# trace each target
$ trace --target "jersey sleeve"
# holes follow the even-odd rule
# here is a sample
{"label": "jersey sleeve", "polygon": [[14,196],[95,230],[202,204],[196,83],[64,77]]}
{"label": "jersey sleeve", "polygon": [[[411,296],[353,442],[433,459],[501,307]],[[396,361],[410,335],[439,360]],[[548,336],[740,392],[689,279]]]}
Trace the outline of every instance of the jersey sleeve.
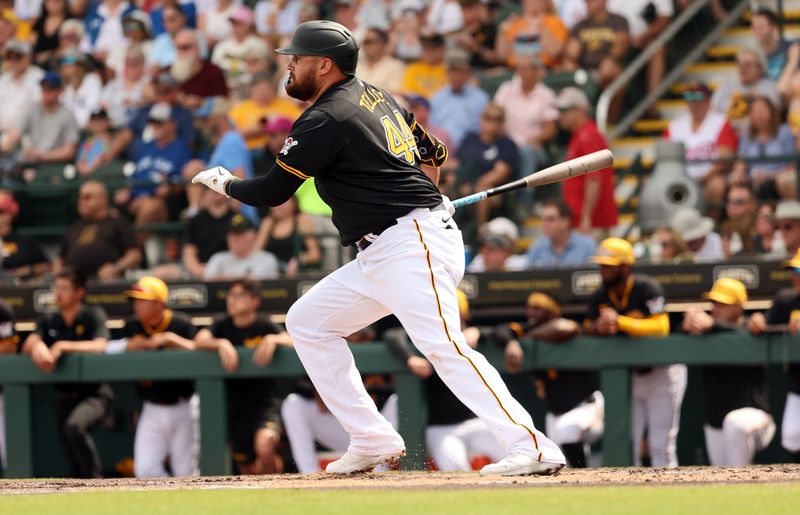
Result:
{"label": "jersey sleeve", "polygon": [[86,332],[85,337],[87,340],[99,338],[110,339],[110,333],[107,327],[107,317],[103,308],[99,306],[93,306],[88,310],[91,314],[93,328],[91,328],[91,332]]}
{"label": "jersey sleeve", "polygon": [[304,180],[317,175],[329,165],[345,144],[339,125],[331,116],[317,109],[308,111],[295,123],[289,136],[285,141],[283,147],[276,157],[276,166],[285,172]]}
{"label": "jersey sleeve", "polygon": [[665,299],[663,290],[660,284],[655,281],[648,281],[644,290],[643,301],[643,314],[649,316],[661,314],[665,312]]}
{"label": "jersey sleeve", "polygon": [[193,339],[197,332],[197,330],[186,315],[180,313],[175,313],[173,321],[173,331],[178,335],[185,338]]}

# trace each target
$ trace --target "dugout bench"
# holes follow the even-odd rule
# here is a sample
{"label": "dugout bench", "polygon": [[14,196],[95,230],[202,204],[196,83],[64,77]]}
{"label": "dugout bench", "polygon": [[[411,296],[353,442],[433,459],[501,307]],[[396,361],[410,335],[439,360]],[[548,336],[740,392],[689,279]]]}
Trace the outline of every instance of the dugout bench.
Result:
{"label": "dugout bench", "polygon": [[[175,351],[147,352],[113,355],[66,355],[52,374],[44,374],[35,367],[28,356],[4,356],[0,358],[0,383],[4,388],[7,418],[8,478],[33,477],[33,437],[31,391],[33,385],[43,383],[191,379],[195,379],[200,400],[201,470],[204,475],[230,474],[226,442],[225,378],[265,376],[278,377],[303,376],[303,369],[294,351],[289,348],[279,348],[272,363],[267,368],[258,368],[250,361],[252,350],[240,350],[240,368],[234,373],[225,373],[216,353]],[[699,365],[783,364],[800,361],[800,339],[782,334],[755,337],[740,333],[721,333],[708,338],[682,335],[648,339],[580,337],[563,344],[522,341],[525,351],[524,371],[547,368],[598,368],[605,401],[605,430],[602,443],[605,466],[625,466],[631,464],[630,367],[679,363]],[[381,344],[351,345],[358,367],[363,373],[389,373],[395,375],[395,387],[399,397],[400,432],[404,437],[408,453],[401,466],[408,469],[424,468],[426,409],[423,382],[411,373]],[[502,352],[493,346],[483,345],[480,349],[495,366],[502,370]],[[782,412],[782,406],[774,406],[775,411]]]}

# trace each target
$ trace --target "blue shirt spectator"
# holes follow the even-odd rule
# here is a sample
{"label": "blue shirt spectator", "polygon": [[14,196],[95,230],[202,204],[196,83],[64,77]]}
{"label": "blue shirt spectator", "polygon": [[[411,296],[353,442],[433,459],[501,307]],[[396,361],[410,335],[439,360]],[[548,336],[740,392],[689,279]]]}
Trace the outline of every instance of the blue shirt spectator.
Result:
{"label": "blue shirt spectator", "polygon": [[[478,133],[472,133],[467,135],[457,153],[459,167],[456,180],[457,186],[468,183],[475,183],[484,175],[495,168],[500,163],[504,163],[508,169],[508,173],[503,180],[513,177],[518,167],[519,154],[517,145],[510,139],[501,135],[494,138],[487,136],[483,137]],[[464,194],[470,193],[464,190]]]}
{"label": "blue shirt spectator", "polygon": [[[168,73],[163,73],[158,76],[156,84],[156,102],[165,102],[171,105],[171,117],[177,128],[177,138],[183,142],[189,149],[193,147],[195,136],[195,130],[192,112],[177,104],[177,84]],[[150,112],[154,104],[143,106],[136,111],[127,127],[133,137],[131,155],[137,155],[138,147],[152,139],[152,129],[149,118]]]}
{"label": "blue shirt spectator", "polygon": [[468,53],[455,49],[448,52],[444,59],[447,67],[448,84],[431,98],[430,125],[443,128],[451,138],[456,149],[458,149],[465,137],[469,132],[477,130],[481,114],[489,101],[487,94],[479,88],[470,84],[469,81],[472,77]]}
{"label": "blue shirt spectator", "polygon": [[[154,37],[158,36],[165,32],[165,28],[163,16],[164,8],[159,6],[153,9],[150,13],[152,33]],[[186,26],[190,28],[196,28],[197,8],[193,0],[183,0],[179,2],[180,8],[183,12],[186,18]]]}
{"label": "blue shirt spectator", "polygon": [[[231,129],[224,134],[215,147],[208,161],[208,168],[216,166],[221,166],[230,171],[243,169],[245,172],[245,177],[249,179],[253,177],[253,168],[250,153],[247,147],[244,138],[236,131]],[[243,204],[239,211],[246,216],[254,223],[258,223],[259,219],[258,215],[258,211],[256,207]]]}
{"label": "blue shirt spectator", "polygon": [[182,169],[189,162],[191,155],[188,146],[181,140],[176,138],[175,122],[171,115],[171,107],[165,103],[159,103],[154,106],[150,113],[150,123],[153,128],[154,137],[152,141],[140,145],[134,157],[136,164],[135,170],[130,179],[133,184],[130,197],[134,198],[144,195],[153,196],[158,186],[162,184],[176,184],[182,181]]}
{"label": "blue shirt spectator", "polygon": [[137,9],[132,2],[113,0],[106,0],[89,10],[84,20],[86,31],[86,38],[93,52],[99,51],[105,53],[109,52],[115,45],[124,44],[124,33],[122,27],[122,19],[130,12]]}
{"label": "blue shirt spectator", "polygon": [[568,204],[561,198],[544,201],[540,205],[540,218],[542,222],[542,235],[529,248],[527,252],[527,262],[528,268],[574,266],[588,263],[590,258],[595,254],[596,244],[591,237],[572,231],[571,227],[572,213]]}

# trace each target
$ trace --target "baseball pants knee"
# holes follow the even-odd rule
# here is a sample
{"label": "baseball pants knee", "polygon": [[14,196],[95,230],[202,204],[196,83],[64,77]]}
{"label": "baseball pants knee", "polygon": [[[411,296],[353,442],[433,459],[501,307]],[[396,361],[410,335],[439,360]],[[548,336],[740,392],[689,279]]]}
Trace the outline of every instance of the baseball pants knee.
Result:
{"label": "baseball pants knee", "polygon": [[134,467],[136,477],[163,477],[168,475],[165,465],[168,458],[174,477],[199,475],[199,441],[198,418],[199,412],[196,408],[197,400],[192,401],[183,400],[173,405],[160,405],[145,401],[137,427],[134,445]]}
{"label": "baseball pants knee", "polygon": [[604,399],[601,392],[597,391],[592,394],[592,400],[580,404],[568,412],[558,415],[547,413],[546,418],[546,435],[558,445],[580,443],[595,443],[602,437],[604,426]]}
{"label": "baseball pants knee", "polygon": [[787,395],[782,424],[781,429],[781,444],[787,450],[793,453],[800,452],[800,394],[789,392]]}
{"label": "baseball pants knee", "polygon": [[722,429],[714,428],[708,425],[704,426],[706,445],[710,464],[717,466],[740,466],[752,463],[756,452],[767,447],[773,438],[776,428],[774,421],[771,415],[762,410],[754,408],[741,408],[730,412],[724,417]]}
{"label": "baseball pants knee", "polygon": [[470,459],[474,457],[484,455],[495,461],[503,458],[504,450],[493,436],[484,422],[477,418],[473,418],[457,424],[428,426],[426,430],[426,443],[429,454],[440,471],[467,471],[472,470]]}

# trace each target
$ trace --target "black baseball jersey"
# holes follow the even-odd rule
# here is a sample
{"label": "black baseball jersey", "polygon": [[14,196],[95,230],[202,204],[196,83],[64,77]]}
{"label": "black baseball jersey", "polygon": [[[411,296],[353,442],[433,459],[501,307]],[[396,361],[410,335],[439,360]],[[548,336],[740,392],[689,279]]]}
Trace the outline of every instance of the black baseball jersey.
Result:
{"label": "black baseball jersey", "polygon": [[313,177],[320,196],[332,208],[332,219],[340,233],[343,245],[351,245],[370,232],[379,232],[397,218],[405,215],[415,208],[437,206],[442,200],[438,189],[420,168],[420,154],[411,128],[414,123],[413,116],[400,107],[390,94],[351,76],[327,90],[294,124],[292,130],[276,160],[276,166],[301,179]]}
{"label": "black baseball jersey", "polygon": [[[146,338],[159,333],[172,332],[182,337],[190,339],[194,338],[196,330],[186,315],[167,309],[161,322],[156,326],[152,327],[142,323],[134,316],[128,320],[123,330],[123,337],[128,338],[142,337]],[[156,381],[144,380],[137,383],[138,391],[143,400],[161,404],[174,404],[183,399],[188,399],[194,394],[194,382],[190,380],[174,381]]]}
{"label": "black baseball jersey", "polygon": [[[270,406],[278,399],[274,381],[266,378],[227,380],[227,396],[229,413],[244,413],[258,411]],[[260,344],[264,336],[270,334],[277,334],[281,332],[278,326],[265,318],[259,317],[249,326],[241,328],[235,326],[230,316],[224,316],[213,323],[209,328],[214,337],[228,339],[235,347],[254,348]]]}
{"label": "black baseball jersey", "polygon": [[[662,287],[658,282],[646,275],[637,273],[629,278],[622,296],[620,297],[602,286],[592,295],[587,308],[587,318],[594,321],[599,317],[600,309],[607,306],[615,309],[619,314],[635,318],[646,318],[650,316],[665,313],[665,299]],[[652,371],[652,367],[638,367],[633,370],[640,375]]]}
{"label": "black baseball jersey", "polygon": [[615,309],[619,314],[635,318],[644,318],[654,315],[664,313],[665,307],[665,300],[663,290],[660,284],[647,275],[637,273],[630,277],[622,296],[618,297],[602,285],[592,296],[587,307],[587,319],[594,320],[599,318],[600,309],[607,306]]}
{"label": "black baseball jersey", "polygon": [[[712,427],[721,429],[725,416],[733,410],[750,407],[760,409],[768,413],[770,412],[767,386],[764,368],[760,366],[703,366],[703,375],[706,421]],[[721,325],[715,325],[714,332],[734,329]]]}
{"label": "black baseball jersey", "polygon": [[[109,338],[109,332],[106,326],[107,317],[104,310],[98,306],[81,305],[77,315],[71,325],[67,325],[59,311],[52,312],[44,314],[38,321],[36,325],[36,333],[49,348],[58,341],[62,340],[71,341],[77,341],[92,340],[96,338]],[[99,383],[74,383],[55,386],[58,390],[64,393],[80,396],[87,396],[96,394],[101,386]]]}
{"label": "black baseball jersey", "polygon": [[[800,316],[800,295],[791,288],[784,288],[779,291],[774,298],[772,306],[766,314],[766,319],[768,324],[788,324],[792,318]],[[789,390],[794,393],[800,394],[800,364],[796,363],[790,363],[788,368]]]}

